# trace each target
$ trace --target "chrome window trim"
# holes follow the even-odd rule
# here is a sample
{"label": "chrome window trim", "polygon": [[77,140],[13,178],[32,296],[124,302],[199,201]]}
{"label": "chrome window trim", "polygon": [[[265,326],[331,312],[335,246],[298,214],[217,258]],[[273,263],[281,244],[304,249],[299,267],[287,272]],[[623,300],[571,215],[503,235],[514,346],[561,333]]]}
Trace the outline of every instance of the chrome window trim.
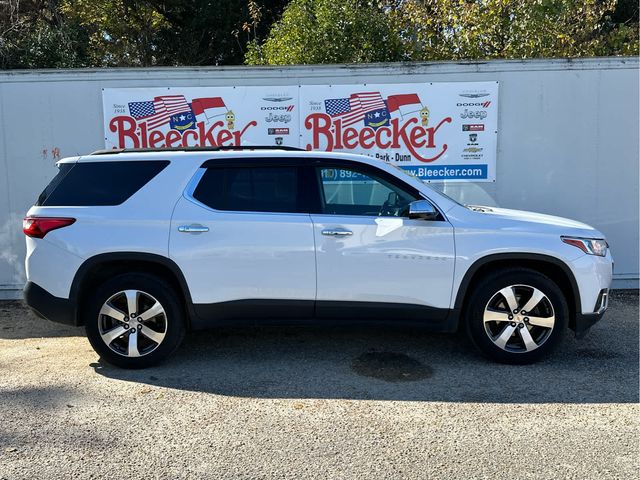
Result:
{"label": "chrome window trim", "polygon": [[[227,213],[232,214],[290,215],[297,216],[307,216],[316,215],[320,216],[341,217],[366,218],[374,219],[381,218],[400,218],[410,220],[408,217],[382,216],[352,215],[345,215],[322,213],[277,212],[249,211],[221,210],[215,209],[201,202],[194,197],[193,194],[207,169],[208,168],[200,166],[196,171],[187,184],[183,192],[183,197],[187,200],[209,211],[216,213],[223,214]],[[422,191],[418,190],[419,195],[425,200],[429,201],[433,207],[437,210],[442,217],[442,220],[413,220],[424,222],[445,222],[451,224],[442,210],[432,199],[425,195]],[[395,176],[400,181],[405,183],[402,178]]]}

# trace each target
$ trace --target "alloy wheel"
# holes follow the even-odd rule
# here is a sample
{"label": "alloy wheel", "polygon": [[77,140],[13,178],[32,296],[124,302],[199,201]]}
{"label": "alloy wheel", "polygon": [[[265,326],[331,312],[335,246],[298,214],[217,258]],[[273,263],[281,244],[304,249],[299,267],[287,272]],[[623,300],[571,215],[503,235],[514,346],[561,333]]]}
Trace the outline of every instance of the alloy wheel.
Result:
{"label": "alloy wheel", "polygon": [[540,347],[550,336],[555,325],[555,314],[553,306],[547,295],[537,288],[527,285],[512,285],[504,288],[495,293],[486,305],[483,317],[485,332],[494,344],[503,350],[514,353],[523,353],[532,351]]}
{"label": "alloy wheel", "polygon": [[140,357],[149,354],[158,348],[167,334],[167,317],[164,308],[161,303],[148,293],[137,290],[124,290],[113,295],[105,301],[98,315],[99,334],[106,345],[117,354],[128,357]]}

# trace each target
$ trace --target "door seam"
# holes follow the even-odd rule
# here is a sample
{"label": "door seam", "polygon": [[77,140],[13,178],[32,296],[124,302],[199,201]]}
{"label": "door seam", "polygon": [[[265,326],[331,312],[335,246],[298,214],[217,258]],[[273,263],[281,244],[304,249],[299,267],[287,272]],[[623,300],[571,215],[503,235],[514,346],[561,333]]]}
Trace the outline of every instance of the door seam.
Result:
{"label": "door seam", "polygon": [[316,228],[311,214],[308,214],[312,229],[312,234],[314,249],[314,262],[315,270],[314,274],[315,278],[315,289],[313,303],[313,317],[316,317],[317,300],[318,288],[318,256],[316,238]]}

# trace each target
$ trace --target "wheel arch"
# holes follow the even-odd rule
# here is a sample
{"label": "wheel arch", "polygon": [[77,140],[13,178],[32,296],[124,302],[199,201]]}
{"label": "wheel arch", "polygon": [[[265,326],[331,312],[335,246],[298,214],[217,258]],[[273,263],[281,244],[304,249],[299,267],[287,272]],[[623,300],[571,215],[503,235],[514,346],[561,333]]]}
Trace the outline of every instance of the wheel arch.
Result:
{"label": "wheel arch", "polygon": [[547,276],[558,285],[567,299],[567,303],[569,307],[569,327],[575,331],[575,316],[581,312],[581,302],[579,289],[574,274],[566,263],[555,257],[543,254],[527,253],[508,253],[504,254],[493,254],[479,259],[468,268],[457,291],[453,310],[461,313],[460,319],[464,318],[464,310],[475,284],[481,280],[483,276],[496,269],[509,268],[528,268],[539,272]]}
{"label": "wheel arch", "polygon": [[84,325],[81,316],[82,305],[90,291],[108,278],[121,273],[141,272],[154,274],[168,281],[176,290],[183,305],[186,316],[187,327],[190,327],[190,318],[193,314],[193,308],[190,293],[185,278],[177,264],[167,257],[155,254],[140,252],[114,252],[95,255],[84,261],[76,273],[71,286],[69,297],[75,305],[74,319],[76,325]]}

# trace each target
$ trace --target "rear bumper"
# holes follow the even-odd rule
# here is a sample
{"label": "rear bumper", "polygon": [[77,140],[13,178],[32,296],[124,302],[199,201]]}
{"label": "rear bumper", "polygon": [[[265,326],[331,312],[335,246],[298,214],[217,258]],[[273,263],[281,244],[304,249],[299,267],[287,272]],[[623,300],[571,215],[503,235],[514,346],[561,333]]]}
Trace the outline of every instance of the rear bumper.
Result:
{"label": "rear bumper", "polygon": [[68,299],[56,297],[35,283],[31,282],[27,282],[24,288],[24,300],[34,313],[40,317],[59,323],[70,325],[76,325],[75,305]]}

